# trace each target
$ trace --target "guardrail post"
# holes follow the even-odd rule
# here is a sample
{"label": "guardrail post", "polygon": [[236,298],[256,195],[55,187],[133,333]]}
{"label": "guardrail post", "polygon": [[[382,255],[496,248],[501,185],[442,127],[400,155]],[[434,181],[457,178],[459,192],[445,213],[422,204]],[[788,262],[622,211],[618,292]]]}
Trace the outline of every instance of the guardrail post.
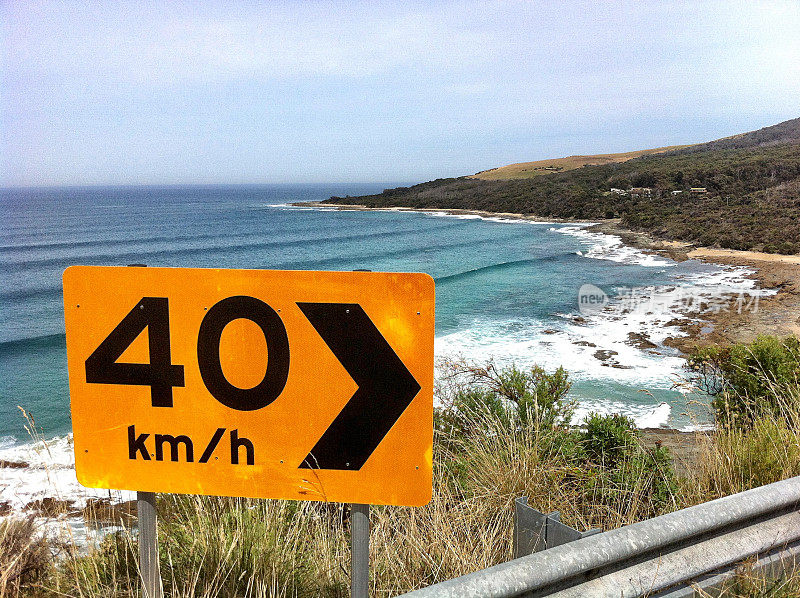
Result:
{"label": "guardrail post", "polygon": [[160,575],[157,530],[156,494],[152,492],[137,492],[138,537],[140,562],[140,569],[142,580],[144,598],[162,598],[163,594]]}
{"label": "guardrail post", "polygon": [[559,512],[545,514],[529,506],[525,496],[515,499],[514,508],[513,558],[515,559],[599,533],[601,529],[594,529],[581,532],[561,523]]}
{"label": "guardrail post", "polygon": [[363,504],[352,504],[350,521],[351,531],[351,598],[367,598],[369,594],[369,545],[370,523],[369,518],[370,506]]}
{"label": "guardrail post", "polygon": [[546,549],[546,515],[528,506],[527,497],[515,498],[514,509],[513,544],[513,558],[515,559]]}

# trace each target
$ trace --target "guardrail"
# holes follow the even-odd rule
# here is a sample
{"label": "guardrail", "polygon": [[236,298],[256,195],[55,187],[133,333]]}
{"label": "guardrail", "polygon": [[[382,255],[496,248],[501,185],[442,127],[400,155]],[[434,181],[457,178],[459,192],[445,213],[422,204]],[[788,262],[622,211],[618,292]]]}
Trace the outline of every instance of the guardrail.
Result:
{"label": "guardrail", "polygon": [[406,594],[407,598],[478,598],[497,598],[550,596],[567,597],[606,596],[619,598],[643,596],[676,598],[695,595],[690,582],[696,581],[700,587],[715,587],[731,575],[736,564],[756,555],[761,556],[755,566],[777,570],[800,562],[800,477],[795,477],[616,529],[586,537]]}

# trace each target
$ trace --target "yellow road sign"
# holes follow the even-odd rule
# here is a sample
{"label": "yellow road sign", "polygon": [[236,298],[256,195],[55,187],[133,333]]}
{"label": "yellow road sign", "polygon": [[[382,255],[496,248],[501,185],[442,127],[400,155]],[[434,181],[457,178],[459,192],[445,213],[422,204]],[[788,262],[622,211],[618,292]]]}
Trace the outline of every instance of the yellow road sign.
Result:
{"label": "yellow road sign", "polygon": [[147,491],[417,506],[430,501],[432,478],[432,421],[434,282],[427,274],[406,273],[286,271],[74,266],[64,271],[63,286],[73,432],[77,477],[84,486]]}

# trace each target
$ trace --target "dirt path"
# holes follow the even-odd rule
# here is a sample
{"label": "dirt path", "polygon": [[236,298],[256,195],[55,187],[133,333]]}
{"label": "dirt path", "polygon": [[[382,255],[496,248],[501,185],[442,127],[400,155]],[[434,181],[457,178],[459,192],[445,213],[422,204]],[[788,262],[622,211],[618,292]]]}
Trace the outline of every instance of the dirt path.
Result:
{"label": "dirt path", "polygon": [[640,430],[640,437],[646,446],[651,448],[659,445],[668,449],[673,457],[673,465],[678,476],[685,477],[695,468],[701,451],[701,443],[704,437],[714,432],[684,432],[672,429],[645,428]]}

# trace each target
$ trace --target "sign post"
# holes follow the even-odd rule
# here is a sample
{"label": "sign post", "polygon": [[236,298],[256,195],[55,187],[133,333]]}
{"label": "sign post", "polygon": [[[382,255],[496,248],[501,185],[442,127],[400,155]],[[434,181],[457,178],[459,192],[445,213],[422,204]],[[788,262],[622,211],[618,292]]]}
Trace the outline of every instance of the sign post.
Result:
{"label": "sign post", "polygon": [[152,492],[139,492],[137,494],[137,509],[139,540],[140,572],[143,584],[143,592],[144,598],[162,598],[163,594],[161,583],[158,548],[157,527],[156,494]]}
{"label": "sign post", "polygon": [[368,589],[369,504],[420,506],[429,502],[432,490],[434,284],[429,275],[410,273],[286,271],[71,266],[64,273],[64,304],[77,480],[89,487],[139,491],[141,563],[148,598],[160,598],[155,521],[155,492],[352,503],[353,596],[365,596]]}
{"label": "sign post", "polygon": [[369,594],[369,575],[370,571],[369,564],[370,506],[363,504],[352,504],[350,521],[351,529],[351,598],[367,598]]}
{"label": "sign post", "polygon": [[[140,574],[142,581],[144,598],[163,598],[163,591],[160,570],[157,529],[157,506],[156,493],[137,491],[137,516]],[[146,267],[146,264],[129,264],[128,267]]]}

